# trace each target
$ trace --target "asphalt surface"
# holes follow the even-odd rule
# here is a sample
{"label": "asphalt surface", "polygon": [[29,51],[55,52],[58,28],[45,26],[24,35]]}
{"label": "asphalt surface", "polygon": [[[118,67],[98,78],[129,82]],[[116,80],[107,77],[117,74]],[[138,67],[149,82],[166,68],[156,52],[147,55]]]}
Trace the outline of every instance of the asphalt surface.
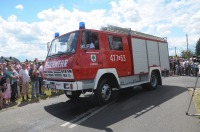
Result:
{"label": "asphalt surface", "polygon": [[[193,87],[197,78],[191,77],[168,77],[163,79],[163,86],[159,86],[156,90],[151,91],[147,91],[137,88],[134,92],[126,91],[114,98],[112,102],[107,105],[101,107],[97,105],[92,94],[87,94],[81,97],[79,100],[73,101],[68,100],[65,94],[37,102],[30,102],[24,103],[18,106],[8,108],[0,111],[0,132],[34,132],[43,131],[52,132],[56,131],[65,132],[65,131],[72,132],[97,132],[101,131],[114,132],[200,132],[200,120],[194,116],[190,116],[185,114],[189,104],[190,96],[187,90],[188,87]],[[196,113],[193,102],[188,114],[194,114]],[[200,79],[198,85],[200,88]]]}

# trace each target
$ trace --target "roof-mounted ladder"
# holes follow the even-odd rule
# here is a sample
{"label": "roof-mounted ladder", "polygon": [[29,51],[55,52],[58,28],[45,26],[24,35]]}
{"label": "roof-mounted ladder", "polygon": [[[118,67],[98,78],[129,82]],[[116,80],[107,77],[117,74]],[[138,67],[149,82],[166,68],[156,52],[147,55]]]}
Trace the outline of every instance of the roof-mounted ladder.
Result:
{"label": "roof-mounted ladder", "polygon": [[101,30],[106,31],[108,31],[116,33],[129,35],[143,37],[153,39],[164,41],[168,41],[167,40],[166,38],[163,38],[151,35],[136,31],[131,30],[131,28],[124,28],[111,25],[106,26],[108,27],[102,27]]}

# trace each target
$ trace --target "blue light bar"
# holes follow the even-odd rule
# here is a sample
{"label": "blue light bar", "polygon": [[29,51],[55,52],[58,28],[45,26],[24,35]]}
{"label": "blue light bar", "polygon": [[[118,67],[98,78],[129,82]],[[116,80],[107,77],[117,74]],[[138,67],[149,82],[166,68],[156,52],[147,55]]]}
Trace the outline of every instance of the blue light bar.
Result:
{"label": "blue light bar", "polygon": [[57,31],[55,34],[55,38],[58,37],[59,37],[59,33]]}
{"label": "blue light bar", "polygon": [[79,25],[79,29],[85,29],[85,22],[80,22]]}

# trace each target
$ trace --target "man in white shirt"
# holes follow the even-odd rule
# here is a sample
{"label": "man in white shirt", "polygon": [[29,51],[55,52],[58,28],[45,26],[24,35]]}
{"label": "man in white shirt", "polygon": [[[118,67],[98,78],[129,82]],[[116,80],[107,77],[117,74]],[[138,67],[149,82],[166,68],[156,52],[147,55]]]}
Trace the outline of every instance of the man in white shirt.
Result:
{"label": "man in white shirt", "polygon": [[90,49],[95,49],[95,45],[92,43],[88,44],[86,44],[81,46],[81,48]]}
{"label": "man in white shirt", "polygon": [[27,99],[30,99],[29,95],[28,97],[29,85],[30,79],[26,64],[24,63],[22,64],[22,68],[19,72],[19,76],[22,83],[22,97],[24,102],[24,95],[26,95]]}
{"label": "man in white shirt", "polygon": [[[95,46],[93,42],[92,43],[92,34],[91,33],[88,35],[87,36],[85,32],[83,32],[82,35],[82,43],[81,48],[90,49],[95,49]],[[91,41],[89,41],[90,39]]]}

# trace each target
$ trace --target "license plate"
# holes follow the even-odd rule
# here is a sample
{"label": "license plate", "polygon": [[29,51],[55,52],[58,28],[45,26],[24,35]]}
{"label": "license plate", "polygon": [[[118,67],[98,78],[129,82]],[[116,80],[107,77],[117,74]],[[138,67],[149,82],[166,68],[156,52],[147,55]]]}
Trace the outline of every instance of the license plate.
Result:
{"label": "license plate", "polygon": [[49,84],[49,88],[51,88],[56,89],[56,85],[54,84]]}
{"label": "license plate", "polygon": [[72,92],[70,91],[66,91],[67,96],[68,95],[72,95]]}

